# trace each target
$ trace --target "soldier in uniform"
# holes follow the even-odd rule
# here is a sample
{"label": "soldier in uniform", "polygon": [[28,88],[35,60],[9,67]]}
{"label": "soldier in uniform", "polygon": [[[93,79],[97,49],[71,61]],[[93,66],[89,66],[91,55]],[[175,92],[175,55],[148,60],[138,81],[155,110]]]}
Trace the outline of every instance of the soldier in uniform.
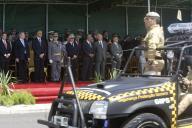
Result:
{"label": "soldier in uniform", "polygon": [[145,53],[145,55],[147,62],[145,66],[144,73],[145,74],[161,75],[161,72],[164,66],[164,60],[162,58],[160,51],[157,51],[156,49],[164,46],[164,34],[163,30],[160,26],[160,15],[158,13],[154,12],[148,12],[145,17],[144,20],[145,25],[147,32],[147,33],[144,39],[145,44],[148,49]]}
{"label": "soldier in uniform", "polygon": [[60,80],[61,68],[62,62],[63,64],[64,57],[66,54],[66,49],[64,45],[61,45],[63,44],[59,41],[58,40],[58,33],[54,33],[53,35],[53,39],[52,43],[49,43],[48,50],[48,54],[49,62],[51,65],[51,77],[52,81],[56,82]]}

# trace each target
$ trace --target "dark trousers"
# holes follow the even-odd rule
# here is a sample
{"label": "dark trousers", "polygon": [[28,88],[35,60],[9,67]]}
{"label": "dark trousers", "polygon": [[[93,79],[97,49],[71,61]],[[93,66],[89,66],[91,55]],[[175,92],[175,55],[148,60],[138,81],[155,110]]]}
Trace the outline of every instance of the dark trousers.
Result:
{"label": "dark trousers", "polygon": [[85,57],[84,59],[83,57],[83,65],[81,75],[83,81],[85,81],[89,80],[90,77],[91,79],[92,74],[93,60],[93,59],[89,57]]}
{"label": "dark trousers", "polygon": [[117,59],[113,59],[112,62],[112,69],[120,69],[121,67],[121,59],[115,60]]}
{"label": "dark trousers", "polygon": [[104,61],[97,61],[95,65],[97,75],[100,75],[102,77],[100,78],[104,80],[105,78],[105,68],[106,60],[102,60]]}
{"label": "dark trousers", "polygon": [[27,61],[25,60],[20,60],[18,61],[20,62],[16,63],[17,69],[17,78],[18,82],[25,83],[28,81],[28,72]]}
{"label": "dark trousers", "polygon": [[34,60],[35,71],[34,75],[35,73],[34,79],[35,77],[35,82],[44,82],[44,59],[36,58]]}
{"label": "dark trousers", "polygon": [[77,81],[77,71],[78,63],[77,59],[73,59],[75,60],[71,60],[71,68],[74,78],[75,81]]}
{"label": "dark trousers", "polygon": [[0,71],[6,73],[8,72],[9,66],[9,60],[0,60]]}

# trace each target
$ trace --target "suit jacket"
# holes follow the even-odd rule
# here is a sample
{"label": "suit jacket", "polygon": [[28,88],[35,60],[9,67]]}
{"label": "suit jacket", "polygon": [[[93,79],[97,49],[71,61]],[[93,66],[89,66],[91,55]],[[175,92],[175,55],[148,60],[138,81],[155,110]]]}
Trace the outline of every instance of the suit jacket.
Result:
{"label": "suit jacket", "polygon": [[87,57],[90,58],[89,54],[94,54],[94,49],[93,44],[89,45],[88,42],[84,42],[82,45],[82,47],[83,57]]}
{"label": "suit jacket", "polygon": [[120,60],[123,54],[123,51],[121,46],[118,42],[117,44],[113,43],[111,46],[111,52],[113,59],[118,60],[116,61]]}
{"label": "suit jacket", "polygon": [[68,42],[66,45],[67,56],[73,58],[74,55],[78,56],[80,48],[79,50],[79,48],[78,44],[74,42],[74,47],[72,44]]}
{"label": "suit jacket", "polygon": [[39,38],[35,38],[32,43],[32,47],[34,52],[34,59],[39,59],[40,57],[39,58],[40,54],[44,53],[44,55],[46,55],[47,49],[46,41],[45,40],[41,38],[41,44],[38,39]]}
{"label": "suit jacket", "polygon": [[29,49],[28,43],[25,39],[24,42],[25,46],[24,47],[20,40],[19,38],[15,43],[15,47],[14,45],[15,49],[14,47],[15,51],[15,57],[19,59],[20,60],[28,60],[26,59],[30,58]]}
{"label": "suit jacket", "polygon": [[0,60],[3,61],[1,60],[6,60],[5,56],[3,55],[6,54],[11,54],[11,47],[10,42],[9,44],[7,40],[7,49],[6,49],[2,40],[1,38],[0,40]]}
{"label": "suit jacket", "polygon": [[95,42],[94,46],[95,56],[96,62],[99,62],[104,60],[105,61],[106,60],[107,48],[107,43],[103,41],[102,40],[103,45],[103,49],[99,42]]}

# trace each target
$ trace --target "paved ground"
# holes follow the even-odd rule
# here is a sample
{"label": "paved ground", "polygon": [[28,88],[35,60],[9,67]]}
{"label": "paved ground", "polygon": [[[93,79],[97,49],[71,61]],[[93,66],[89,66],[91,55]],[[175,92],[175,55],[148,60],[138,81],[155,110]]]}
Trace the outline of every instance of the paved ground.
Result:
{"label": "paved ground", "polygon": [[47,117],[48,113],[29,113],[27,114],[14,114],[0,115],[0,128],[46,128],[48,127],[38,124],[37,121],[39,119],[43,119],[47,120]]}
{"label": "paved ground", "polygon": [[[48,128],[45,126],[41,125],[37,123],[37,120],[40,119],[47,120],[48,113],[50,109],[51,105],[52,104],[37,104],[35,105],[18,105],[10,107],[8,107],[0,106],[0,128]],[[192,124],[191,124],[187,126],[181,126],[177,128],[192,128]]]}
{"label": "paved ground", "polygon": [[22,114],[27,113],[25,114],[30,113],[36,113],[43,112],[45,113],[50,111],[51,105],[52,104],[35,104],[33,105],[17,105],[9,107],[1,106],[0,107],[0,115],[11,114]]}

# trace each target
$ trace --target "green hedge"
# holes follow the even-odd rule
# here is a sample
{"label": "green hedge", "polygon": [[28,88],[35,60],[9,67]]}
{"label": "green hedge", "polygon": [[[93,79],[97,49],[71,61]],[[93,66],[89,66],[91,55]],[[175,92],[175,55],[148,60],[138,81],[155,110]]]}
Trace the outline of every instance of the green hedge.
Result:
{"label": "green hedge", "polygon": [[31,93],[27,92],[14,92],[11,96],[7,95],[0,95],[0,105],[6,106],[10,106],[14,105],[23,104],[27,105],[31,104],[35,104],[35,99],[32,95]]}

